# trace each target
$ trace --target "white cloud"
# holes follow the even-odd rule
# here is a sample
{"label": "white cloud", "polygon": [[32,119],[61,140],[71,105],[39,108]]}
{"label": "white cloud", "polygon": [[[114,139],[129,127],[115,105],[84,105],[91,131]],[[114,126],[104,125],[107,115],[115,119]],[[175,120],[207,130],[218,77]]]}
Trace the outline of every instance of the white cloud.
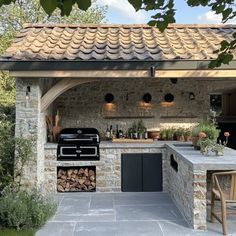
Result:
{"label": "white cloud", "polygon": [[[141,11],[136,12],[132,5],[126,0],[97,0],[97,4],[102,5],[107,5],[108,7],[108,11],[113,13],[114,12],[118,21],[120,21],[130,23],[145,23],[147,22],[147,18],[145,12]],[[117,22],[112,22],[115,23],[119,23]]]}
{"label": "white cloud", "polygon": [[[199,23],[201,23],[208,24],[206,23],[217,24],[222,23],[222,16],[223,15],[219,14],[218,15],[211,11],[209,11],[197,17],[197,21],[198,19]],[[226,23],[235,24],[236,22],[235,20],[230,20],[232,21],[229,21]]]}

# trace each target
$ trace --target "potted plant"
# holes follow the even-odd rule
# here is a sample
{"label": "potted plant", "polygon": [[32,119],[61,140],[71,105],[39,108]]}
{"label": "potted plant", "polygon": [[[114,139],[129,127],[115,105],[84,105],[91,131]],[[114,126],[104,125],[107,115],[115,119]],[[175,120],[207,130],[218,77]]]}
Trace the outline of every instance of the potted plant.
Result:
{"label": "potted plant", "polygon": [[217,139],[219,135],[220,131],[215,124],[208,121],[204,121],[195,126],[192,130],[192,141],[195,149],[196,149],[200,150],[199,139],[200,139],[199,134],[204,133],[208,139],[213,140],[216,144]]}
{"label": "potted plant", "polygon": [[185,132],[184,128],[179,127],[179,128],[175,130],[175,136],[177,141],[184,141],[184,136]]}
{"label": "potted plant", "polygon": [[166,140],[166,129],[161,129],[160,132],[160,139],[162,140]]}
{"label": "potted plant", "polygon": [[184,135],[183,133],[184,137],[184,141],[187,142],[191,141],[191,132],[190,128],[186,128],[185,130],[184,128]]}
{"label": "potted plant", "polygon": [[144,120],[140,120],[137,125],[138,138],[141,139],[145,138],[144,137],[145,127],[143,121]]}

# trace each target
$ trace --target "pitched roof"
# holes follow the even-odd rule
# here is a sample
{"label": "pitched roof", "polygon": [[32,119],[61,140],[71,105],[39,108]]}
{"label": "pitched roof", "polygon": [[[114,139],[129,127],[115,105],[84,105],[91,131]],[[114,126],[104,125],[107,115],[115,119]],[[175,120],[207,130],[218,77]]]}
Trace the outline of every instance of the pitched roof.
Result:
{"label": "pitched roof", "polygon": [[68,25],[56,24],[58,25],[34,24],[28,24],[19,32],[15,39],[2,58],[12,60],[23,60],[27,61],[36,60],[83,60],[87,61],[96,60],[122,60],[126,61],[141,60],[153,60],[157,61],[172,60],[208,60],[217,57],[213,52],[218,49],[222,40],[232,40],[232,32],[236,32],[236,25],[188,25],[172,24],[162,33],[156,28],[145,25],[128,25],[90,24]]}

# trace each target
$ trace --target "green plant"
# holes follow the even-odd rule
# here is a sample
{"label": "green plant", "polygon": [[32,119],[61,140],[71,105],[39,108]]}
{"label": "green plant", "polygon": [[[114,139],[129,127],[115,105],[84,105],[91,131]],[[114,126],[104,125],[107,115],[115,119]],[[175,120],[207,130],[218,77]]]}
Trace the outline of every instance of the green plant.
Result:
{"label": "green plant", "polygon": [[199,140],[200,149],[202,154],[207,155],[208,155],[210,151],[211,152],[215,153],[215,155],[220,156],[218,155],[223,155],[224,153],[224,148],[225,146],[221,144],[216,143],[215,140],[214,140],[207,138],[203,138]]}
{"label": "green plant", "polygon": [[189,141],[191,137],[191,129],[189,128],[185,128],[184,131],[184,137],[185,141]]}
{"label": "green plant", "polygon": [[200,132],[204,132],[207,136],[210,139],[216,141],[219,135],[220,131],[215,124],[209,122],[209,121],[206,121],[202,122],[198,124],[194,127],[193,126],[192,132],[192,136],[197,137]]}
{"label": "green plant", "polygon": [[143,134],[145,131],[145,127],[143,121],[144,120],[140,120],[137,125],[137,130],[139,134]]}
{"label": "green plant", "polygon": [[15,165],[14,177],[16,184],[17,182],[19,187],[21,185],[21,181],[23,170],[26,164],[30,159],[32,156],[33,152],[32,148],[34,145],[34,137],[27,138],[19,137],[20,138],[15,138],[15,161],[14,165]]}
{"label": "green plant", "polygon": [[181,127],[180,127],[176,129],[174,134],[175,138],[179,141],[184,141],[184,139],[185,129]]}
{"label": "green plant", "polygon": [[18,230],[24,228],[37,228],[41,226],[55,213],[56,209],[56,205],[50,198],[46,198],[40,194],[36,189],[31,192],[27,192],[26,190],[17,190],[17,187],[14,185],[10,185],[3,190],[0,199],[0,226],[10,228],[15,228]]}
{"label": "green plant", "polygon": [[0,228],[0,235],[3,236],[35,236],[35,234],[36,230],[34,229],[21,230],[21,231],[13,229],[3,229],[1,230]]}
{"label": "green plant", "polygon": [[14,131],[14,127],[12,123],[6,120],[1,120],[0,123],[0,154],[1,152],[0,159],[0,191],[12,182],[13,182],[14,176],[14,152],[15,148],[14,141],[14,135],[13,137]]}
{"label": "green plant", "polygon": [[165,140],[166,138],[166,129],[161,129],[160,132],[160,136],[161,140]]}

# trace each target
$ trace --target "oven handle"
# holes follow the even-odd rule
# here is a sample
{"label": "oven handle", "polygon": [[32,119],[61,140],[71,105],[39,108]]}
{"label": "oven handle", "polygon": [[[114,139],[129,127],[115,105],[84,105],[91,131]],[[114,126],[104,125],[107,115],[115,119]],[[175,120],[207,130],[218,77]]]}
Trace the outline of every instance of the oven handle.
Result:
{"label": "oven handle", "polygon": [[91,156],[91,157],[99,155],[98,154],[97,149],[99,149],[95,146],[80,146],[81,149],[94,149],[95,150],[94,154],[80,154],[81,157],[86,156]]}
{"label": "oven handle", "polygon": [[66,146],[62,147],[60,147],[60,153],[61,155],[59,156],[64,157],[77,157],[77,154],[65,154],[64,156],[63,152],[63,149],[69,149],[67,148],[71,149],[72,148],[77,149],[77,147],[75,146],[64,147]]}

